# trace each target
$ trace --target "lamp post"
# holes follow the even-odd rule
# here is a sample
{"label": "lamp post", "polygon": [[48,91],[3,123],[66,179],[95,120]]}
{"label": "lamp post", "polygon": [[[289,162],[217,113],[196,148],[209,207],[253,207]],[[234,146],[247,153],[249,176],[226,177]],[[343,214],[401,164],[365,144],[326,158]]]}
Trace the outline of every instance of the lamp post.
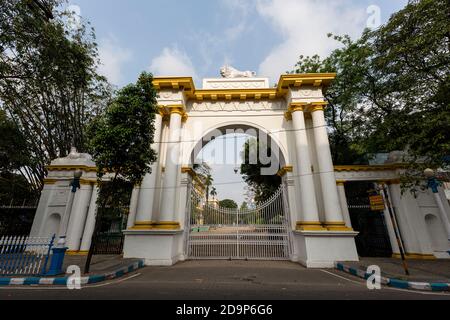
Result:
{"label": "lamp post", "polygon": [[428,180],[428,188],[431,189],[435,197],[435,199],[438,205],[442,221],[444,225],[447,235],[448,240],[450,241],[450,223],[449,218],[448,216],[441,197],[439,193],[439,187],[441,186],[441,182],[438,179],[435,171],[431,169],[427,169],[423,172]]}

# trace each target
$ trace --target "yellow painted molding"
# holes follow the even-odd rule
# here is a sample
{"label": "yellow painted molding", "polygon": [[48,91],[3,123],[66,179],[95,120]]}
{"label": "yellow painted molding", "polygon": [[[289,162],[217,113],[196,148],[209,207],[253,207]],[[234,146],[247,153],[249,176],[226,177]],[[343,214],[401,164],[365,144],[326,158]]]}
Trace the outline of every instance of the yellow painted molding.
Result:
{"label": "yellow painted molding", "polygon": [[[422,254],[412,253],[408,253],[404,256],[409,260],[437,260],[437,259],[434,255],[430,254]],[[395,259],[401,259],[401,255],[399,254],[393,254],[392,258],[393,257]]]}
{"label": "yellow painted molding", "polygon": [[306,85],[319,86],[326,87],[330,85],[332,81],[336,78],[336,73],[309,73],[307,74],[296,74],[282,75],[278,83],[278,91],[283,92],[287,91],[291,87],[308,86]]}
{"label": "yellow painted molding", "polygon": [[368,165],[349,165],[347,166],[336,166],[334,167],[336,172],[346,172],[357,171],[361,172],[374,171],[391,171],[404,168],[406,167],[403,165],[376,165],[372,166]]}
{"label": "yellow painted molding", "polygon": [[154,77],[153,84],[156,90],[181,90],[186,93],[187,98],[199,101],[208,100],[224,100],[228,101],[233,100],[256,100],[267,99],[271,100],[283,97],[288,93],[290,87],[312,86],[321,87],[328,87],[337,75],[334,73],[312,73],[308,74],[298,74],[282,75],[279,80],[277,88],[255,89],[232,89],[210,90],[196,90],[192,77]]}
{"label": "yellow painted molding", "polygon": [[188,94],[188,98],[199,101],[210,100],[216,101],[219,100],[224,100],[228,101],[233,100],[256,100],[267,99],[271,100],[284,96],[275,88],[268,88],[266,89],[230,89],[210,90],[212,89],[195,90],[195,92],[189,95]]}
{"label": "yellow painted molding", "polygon": [[153,79],[153,86],[154,86],[156,90],[160,90],[164,89],[169,90],[181,90],[189,92],[194,92],[195,90],[195,86],[192,77],[157,77]]}
{"label": "yellow painted molding", "polygon": [[66,254],[69,256],[86,256],[88,253],[88,251],[66,251]]}
{"label": "yellow painted molding", "polygon": [[324,106],[328,105],[328,102],[324,101],[318,101],[316,102],[295,102],[291,103],[289,107],[287,112],[285,113],[285,117],[287,121],[291,121],[292,119],[292,114],[296,112],[304,112],[305,114],[305,118],[310,117],[310,114],[316,111],[322,110],[323,111],[324,110]]}
{"label": "yellow painted molding", "polygon": [[156,222],[152,224],[152,228],[155,230],[180,230],[181,228],[181,224],[178,222]]}
{"label": "yellow painted molding", "polygon": [[97,168],[96,167],[82,166],[75,166],[55,165],[50,165],[45,167],[48,171],[76,171],[78,170],[88,172],[97,172]]}
{"label": "yellow painted molding", "polygon": [[321,222],[303,222],[299,221],[301,222],[297,222],[296,226],[296,230],[301,231],[327,231],[327,230],[323,225]]}
{"label": "yellow painted molding", "polygon": [[151,230],[153,227],[153,222],[151,221],[143,221],[141,222],[136,222],[134,226],[130,229],[133,230]]}
{"label": "yellow painted molding", "polygon": [[347,181],[343,180],[337,180],[336,183],[338,186],[344,186],[345,185]]}
{"label": "yellow painted molding", "polygon": [[286,166],[282,168],[277,172],[278,176],[282,177],[286,175],[288,173],[292,173],[293,171],[293,166]]}
{"label": "yellow painted molding", "polygon": [[346,226],[345,222],[325,222],[324,225],[324,227],[328,229],[330,231],[347,231],[349,232],[354,231],[353,229]]}

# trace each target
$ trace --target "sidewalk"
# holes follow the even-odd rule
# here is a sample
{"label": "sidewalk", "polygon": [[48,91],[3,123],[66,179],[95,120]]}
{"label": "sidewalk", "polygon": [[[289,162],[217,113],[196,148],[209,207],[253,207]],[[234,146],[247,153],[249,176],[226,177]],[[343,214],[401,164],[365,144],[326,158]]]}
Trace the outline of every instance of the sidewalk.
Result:
{"label": "sidewalk", "polygon": [[361,269],[366,271],[369,266],[377,265],[381,268],[382,274],[384,277],[413,282],[423,282],[446,283],[450,283],[450,260],[407,260],[407,264],[410,272],[410,276],[406,276],[404,271],[402,262],[400,259],[380,258],[361,258],[361,262],[345,262],[344,265],[357,269]]}
{"label": "sidewalk", "polygon": [[450,260],[408,260],[407,262],[409,269],[410,275],[406,276],[401,260],[397,259],[379,258],[365,258],[358,262],[352,262],[336,263],[335,268],[340,271],[344,272],[363,279],[368,279],[373,275],[366,272],[369,266],[378,266],[381,270],[381,283],[388,286],[401,289],[447,292],[450,291]]}
{"label": "sidewalk", "polygon": [[[87,256],[65,256],[63,271],[66,272],[69,266],[78,266],[81,271],[81,285],[94,284],[123,277],[125,275],[136,271],[144,267],[145,264],[143,260],[137,259],[123,259],[122,256],[94,256],[92,260],[90,273],[85,275],[83,273],[86,257]],[[70,275],[63,274],[57,277],[47,277],[43,276],[33,277],[0,277],[0,286],[65,286],[73,280]]]}
{"label": "sidewalk", "polygon": [[[123,259],[123,257],[119,255],[95,255],[92,259],[90,269],[90,275],[104,274],[112,272],[128,267],[128,266],[140,261],[140,259]],[[86,260],[88,256],[74,256],[66,255],[64,260],[63,271],[65,272],[69,266],[76,266],[80,267],[83,276],[83,274]]]}

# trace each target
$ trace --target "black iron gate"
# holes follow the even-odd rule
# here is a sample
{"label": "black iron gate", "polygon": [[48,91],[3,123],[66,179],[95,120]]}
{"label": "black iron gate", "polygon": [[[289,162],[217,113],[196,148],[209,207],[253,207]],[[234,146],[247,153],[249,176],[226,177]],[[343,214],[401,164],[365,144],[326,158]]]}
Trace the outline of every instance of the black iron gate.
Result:
{"label": "black iron gate", "polygon": [[356,241],[358,252],[361,257],[391,257],[393,253],[385,220],[385,216],[383,211],[372,211],[370,204],[370,196],[374,189],[374,184],[366,182],[355,182],[346,184],[346,192],[353,229],[359,232]]}
{"label": "black iron gate", "polygon": [[98,215],[102,218],[100,230],[94,237],[94,254],[99,255],[119,255],[123,253],[124,239],[123,230],[126,229],[127,221],[128,208],[107,208],[104,214]]}

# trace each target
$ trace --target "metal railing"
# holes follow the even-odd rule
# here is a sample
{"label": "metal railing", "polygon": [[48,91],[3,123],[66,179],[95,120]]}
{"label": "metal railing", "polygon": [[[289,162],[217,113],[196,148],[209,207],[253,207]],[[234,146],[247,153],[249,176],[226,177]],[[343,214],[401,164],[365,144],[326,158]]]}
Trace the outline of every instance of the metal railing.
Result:
{"label": "metal railing", "polygon": [[49,238],[22,236],[2,236],[0,239],[0,275],[43,275],[46,273],[49,259],[55,240],[55,236]]}
{"label": "metal railing", "polygon": [[188,205],[189,223],[188,227],[189,233],[187,241],[187,251],[189,259],[236,259],[259,260],[288,260],[291,255],[291,241],[290,236],[291,228],[289,220],[289,211],[285,197],[284,187],[280,187],[278,191],[263,203],[254,208],[231,209],[213,206],[205,201],[202,196],[198,194],[193,189]]}

